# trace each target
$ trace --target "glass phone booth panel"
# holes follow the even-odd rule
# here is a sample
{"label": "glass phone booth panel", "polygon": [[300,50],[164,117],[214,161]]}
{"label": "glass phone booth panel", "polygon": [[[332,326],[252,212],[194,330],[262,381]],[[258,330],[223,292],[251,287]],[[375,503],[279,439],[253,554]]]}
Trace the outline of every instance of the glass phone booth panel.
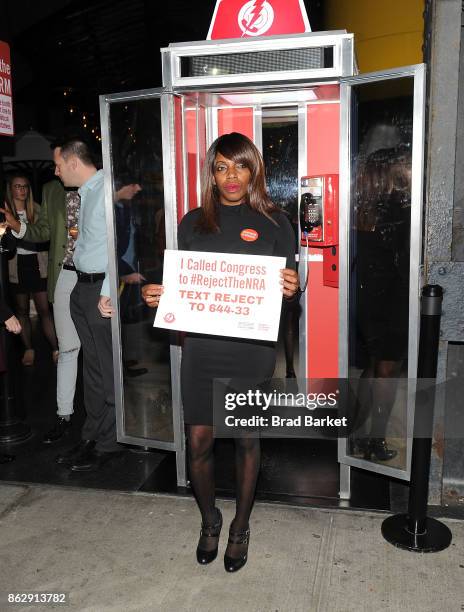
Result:
{"label": "glass phone booth panel", "polygon": [[115,234],[114,251],[116,270],[120,340],[120,367],[114,370],[122,379],[122,400],[118,411],[118,433],[121,441],[162,448],[172,448],[175,440],[174,431],[170,345],[172,341],[168,332],[153,327],[154,312],[144,305],[141,295],[141,287],[144,282],[162,283],[164,250],[166,246],[166,227],[161,116],[161,97],[157,95],[130,99],[114,100],[107,106],[108,134],[111,158],[113,217]]}
{"label": "glass phone booth panel", "polygon": [[423,103],[420,84],[423,67],[417,67],[419,76],[414,71],[397,78],[350,79],[349,94],[345,101],[349,104],[350,182],[347,216],[348,259],[347,264],[347,375],[353,394],[352,423],[355,427],[346,444],[346,457],[342,457],[342,462],[405,479],[409,479],[412,425],[414,413],[414,380],[417,374],[418,317],[422,195]]}

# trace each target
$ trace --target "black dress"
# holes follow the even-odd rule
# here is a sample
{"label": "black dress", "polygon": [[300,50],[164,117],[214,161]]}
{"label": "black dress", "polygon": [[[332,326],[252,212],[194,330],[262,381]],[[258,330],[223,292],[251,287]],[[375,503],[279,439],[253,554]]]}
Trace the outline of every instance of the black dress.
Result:
{"label": "black dress", "polygon": [[[181,388],[185,423],[193,425],[213,425],[212,395],[214,378],[252,378],[258,382],[272,377],[275,368],[276,352],[274,342],[217,336],[194,334],[187,334],[184,343],[181,370]],[[235,206],[219,205],[218,218],[220,233],[202,233],[195,226],[202,209],[191,210],[181,221],[178,231],[178,248],[183,250],[276,256],[286,257],[286,267],[295,269],[294,244],[295,240],[293,231],[289,221],[285,215],[277,211],[271,216],[275,223],[265,216],[254,211],[246,203]],[[258,235],[256,241],[246,241],[241,238],[241,232],[246,229],[254,229]]]}
{"label": "black dress", "polygon": [[379,204],[377,221],[374,231],[357,231],[357,272],[358,328],[360,335],[361,345],[369,356],[379,360],[399,361],[407,358],[409,314],[409,255],[410,209],[408,203],[404,203],[401,193],[394,191]]}

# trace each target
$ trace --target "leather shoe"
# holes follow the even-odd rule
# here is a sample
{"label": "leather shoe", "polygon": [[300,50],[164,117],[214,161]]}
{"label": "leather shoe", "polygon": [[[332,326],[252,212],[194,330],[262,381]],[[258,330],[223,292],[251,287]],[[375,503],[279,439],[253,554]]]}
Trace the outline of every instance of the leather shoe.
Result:
{"label": "leather shoe", "polygon": [[120,455],[123,451],[107,452],[91,449],[88,451],[83,453],[76,458],[70,468],[73,472],[85,472],[96,471],[102,467],[106,463],[113,458]]}
{"label": "leather shoe", "polygon": [[91,440],[81,440],[78,444],[69,450],[57,456],[55,460],[57,464],[61,464],[68,465],[74,463],[75,459],[82,454],[87,452],[91,450],[95,447],[95,441]]}
{"label": "leather shoe", "polygon": [[57,441],[67,434],[71,431],[71,421],[66,419],[62,417],[58,417],[57,421],[52,429],[44,435],[43,443],[52,443]]}

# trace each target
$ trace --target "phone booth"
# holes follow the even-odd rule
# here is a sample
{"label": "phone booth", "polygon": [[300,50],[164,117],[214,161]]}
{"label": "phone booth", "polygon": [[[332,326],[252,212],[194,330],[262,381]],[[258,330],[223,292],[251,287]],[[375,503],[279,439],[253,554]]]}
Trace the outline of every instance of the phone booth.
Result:
{"label": "phone booth", "polygon": [[[411,450],[405,431],[411,426],[413,411],[408,382],[416,377],[418,341],[424,118],[424,65],[415,65],[372,74],[356,74],[353,35],[340,31],[288,35],[181,43],[162,49],[163,88],[100,96],[110,256],[111,300],[120,307],[112,320],[118,432],[120,442],[175,451],[178,485],[186,486],[185,452],[180,387],[181,335],[152,328],[153,314],[143,309],[139,288],[120,273],[121,263],[128,254],[118,252],[119,228],[130,222],[132,240],[138,243],[137,272],[150,282],[162,282],[163,248],[176,248],[177,225],[186,212],[199,205],[200,172],[208,146],[221,134],[237,131],[249,136],[263,153],[271,198],[288,213],[295,228],[295,251],[302,286],[308,281],[290,335],[299,338],[290,359],[279,359],[275,377],[347,379],[355,382],[377,376],[388,385],[392,381],[370,372],[371,360],[399,364],[389,390],[394,397],[389,408],[388,429],[375,436],[386,439],[395,452],[385,455],[374,447],[349,438],[340,439],[334,461],[340,463],[339,497],[350,498],[350,465],[408,480]],[[381,179],[366,178],[367,168],[388,166],[393,175],[400,151],[406,173],[388,193],[402,191],[394,222],[388,221],[387,205],[381,210],[366,210],[360,194]],[[362,355],[366,348],[359,334],[360,321],[375,331],[386,311],[405,326],[396,352]],[[393,266],[401,267],[402,300],[392,286],[386,253],[394,249]],[[118,190],[128,183],[138,183],[142,190],[132,199],[118,200]],[[136,361],[149,372],[134,378],[126,365]],[[394,345],[398,330],[388,334]]]}

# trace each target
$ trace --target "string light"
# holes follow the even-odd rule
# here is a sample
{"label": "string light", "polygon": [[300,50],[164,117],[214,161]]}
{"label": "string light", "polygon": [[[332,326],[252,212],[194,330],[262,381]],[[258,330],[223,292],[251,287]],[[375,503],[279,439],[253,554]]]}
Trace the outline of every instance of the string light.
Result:
{"label": "string light", "polygon": [[[101,142],[101,137],[99,134],[100,126],[97,124],[92,127],[92,123],[94,123],[95,119],[94,113],[88,113],[80,110],[80,109],[73,106],[69,106],[67,110],[72,115],[76,114],[81,115],[83,128],[89,129],[94,136],[97,141]],[[72,93],[72,88],[67,89],[63,90],[63,95],[69,99]],[[71,100],[68,101],[71,102]]]}

